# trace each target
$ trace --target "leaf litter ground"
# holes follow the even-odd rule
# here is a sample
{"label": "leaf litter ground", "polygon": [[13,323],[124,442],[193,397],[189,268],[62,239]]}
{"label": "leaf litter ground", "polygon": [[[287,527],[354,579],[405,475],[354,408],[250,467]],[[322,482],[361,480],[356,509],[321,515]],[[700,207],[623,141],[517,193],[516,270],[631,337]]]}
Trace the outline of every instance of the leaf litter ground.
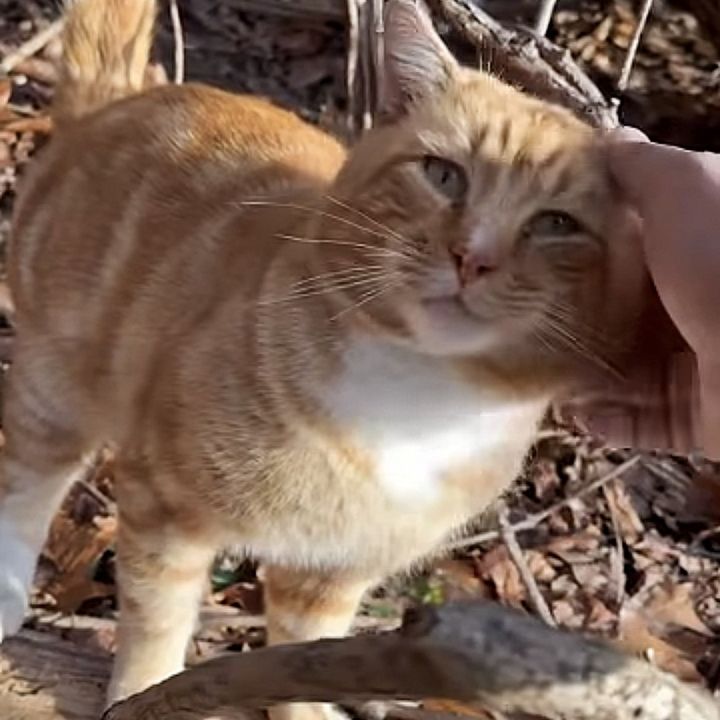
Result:
{"label": "leaf litter ground", "polygon": [[[438,603],[459,598],[486,598],[547,616],[558,625],[602,636],[687,680],[720,687],[720,473],[715,465],[659,454],[637,456],[609,449],[554,416],[529,458],[525,472],[505,500],[509,509],[502,532],[498,531],[501,515],[495,510],[478,520],[477,539],[415,574],[391,579],[367,597],[355,628],[362,632],[394,627],[408,603]],[[268,96],[325,127],[341,127],[346,104],[343,93],[344,29],[340,23],[296,22],[240,12],[230,0],[181,4],[188,78]],[[108,653],[113,650],[115,614],[114,555],[116,520],[111,458],[102,456],[87,478],[74,488],[55,521],[38,572],[32,622],[38,628]],[[720,59],[692,16],[663,3],[651,20],[623,105],[626,121],[642,127],[657,139],[694,148],[719,150]],[[16,182],[31,156],[52,131],[45,112],[57,77],[53,65],[60,43],[51,31],[59,6],[48,0],[0,0],[0,59],[13,61],[9,77],[0,78],[0,242],[7,238]],[[199,659],[224,651],[249,649],[263,644],[262,569],[245,559],[226,555],[216,562],[193,653]],[[550,36],[569,49],[601,87],[610,91],[635,22],[633,6],[624,0],[561,3]],[[508,21],[528,21],[532,3],[522,0],[506,3],[488,0],[487,8]],[[158,57],[171,72],[173,35],[166,21],[158,39]],[[13,335],[8,319],[0,323],[0,355],[7,362]],[[21,51],[50,27],[50,40],[24,58]],[[1,286],[0,307],[8,315],[7,289]],[[601,481],[619,467],[628,467],[617,478]]]}

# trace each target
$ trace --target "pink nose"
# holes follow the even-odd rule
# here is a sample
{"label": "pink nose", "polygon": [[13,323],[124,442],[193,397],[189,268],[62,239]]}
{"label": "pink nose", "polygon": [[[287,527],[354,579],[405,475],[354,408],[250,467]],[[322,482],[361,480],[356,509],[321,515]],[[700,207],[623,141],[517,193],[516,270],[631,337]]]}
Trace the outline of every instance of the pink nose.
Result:
{"label": "pink nose", "polygon": [[464,287],[498,268],[495,261],[479,252],[469,250],[466,248],[455,248],[450,250],[450,254],[456,267],[461,286]]}

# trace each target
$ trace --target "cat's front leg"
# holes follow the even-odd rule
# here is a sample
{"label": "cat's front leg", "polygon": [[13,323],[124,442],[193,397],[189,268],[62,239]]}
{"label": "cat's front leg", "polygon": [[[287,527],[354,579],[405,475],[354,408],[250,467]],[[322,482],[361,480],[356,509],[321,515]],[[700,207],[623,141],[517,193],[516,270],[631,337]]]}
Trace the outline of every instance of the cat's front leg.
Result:
{"label": "cat's front leg", "polygon": [[[371,584],[371,580],[355,576],[346,571],[322,571],[302,570],[274,565],[266,568],[265,585],[265,603],[268,627],[268,644],[279,644],[300,642],[347,635],[362,596]],[[343,716],[332,704],[310,703],[298,703],[273,707],[270,711],[271,720],[327,720]]]}

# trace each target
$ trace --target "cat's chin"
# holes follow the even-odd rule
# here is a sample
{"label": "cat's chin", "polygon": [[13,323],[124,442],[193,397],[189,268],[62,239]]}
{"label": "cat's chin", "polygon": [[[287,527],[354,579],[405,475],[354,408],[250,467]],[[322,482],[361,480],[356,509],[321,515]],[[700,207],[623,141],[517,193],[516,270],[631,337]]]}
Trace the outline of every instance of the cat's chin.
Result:
{"label": "cat's chin", "polygon": [[477,316],[456,296],[445,296],[425,299],[407,312],[408,323],[412,329],[415,343],[421,351],[432,355],[445,356],[464,356],[482,354],[496,349],[502,337],[501,329],[494,323]]}

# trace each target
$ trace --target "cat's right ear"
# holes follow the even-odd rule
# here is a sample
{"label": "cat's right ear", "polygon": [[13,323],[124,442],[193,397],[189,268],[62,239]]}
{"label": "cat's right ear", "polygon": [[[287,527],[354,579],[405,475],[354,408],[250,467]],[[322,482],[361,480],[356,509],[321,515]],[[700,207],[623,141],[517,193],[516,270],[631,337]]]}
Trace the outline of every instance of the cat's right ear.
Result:
{"label": "cat's right ear", "polygon": [[410,105],[435,94],[443,90],[459,70],[459,65],[445,45],[435,29],[427,9],[421,0],[387,0],[384,13],[384,62],[380,110],[383,115],[392,117],[404,114]]}

